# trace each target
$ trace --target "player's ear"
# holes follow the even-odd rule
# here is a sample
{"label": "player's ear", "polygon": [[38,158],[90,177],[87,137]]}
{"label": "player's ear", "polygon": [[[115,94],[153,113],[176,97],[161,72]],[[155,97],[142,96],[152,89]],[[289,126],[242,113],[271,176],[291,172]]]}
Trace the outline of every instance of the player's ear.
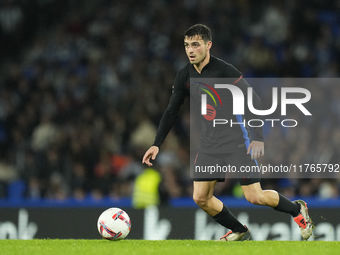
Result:
{"label": "player's ear", "polygon": [[207,50],[210,50],[212,46],[212,41],[208,41],[207,44]]}

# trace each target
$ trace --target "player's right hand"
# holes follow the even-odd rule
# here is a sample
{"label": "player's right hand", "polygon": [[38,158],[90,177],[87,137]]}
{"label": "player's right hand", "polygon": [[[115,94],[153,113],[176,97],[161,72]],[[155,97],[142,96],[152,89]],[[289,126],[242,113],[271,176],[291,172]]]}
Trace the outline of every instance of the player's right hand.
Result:
{"label": "player's right hand", "polygon": [[148,165],[148,166],[152,166],[153,165],[150,161],[150,159],[155,160],[156,157],[159,152],[159,147],[155,146],[151,146],[146,152],[144,155],[143,160],[142,158],[142,163],[144,163]]}

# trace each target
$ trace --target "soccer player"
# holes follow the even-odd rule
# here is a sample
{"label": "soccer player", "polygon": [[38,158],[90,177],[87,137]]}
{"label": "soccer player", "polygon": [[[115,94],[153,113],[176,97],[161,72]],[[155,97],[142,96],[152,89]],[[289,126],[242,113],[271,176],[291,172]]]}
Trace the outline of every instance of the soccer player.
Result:
{"label": "soccer player", "polygon": [[[206,25],[196,24],[189,28],[184,34],[184,47],[189,60],[188,64],[178,72],[175,79],[171,98],[168,106],[161,119],[154,143],[146,152],[141,162],[152,166],[151,160],[155,160],[160,147],[174,123],[185,98],[195,91],[194,85],[190,84],[190,78],[224,78],[233,79],[233,84],[241,89],[246,96],[249,85],[239,71],[233,66],[211,55],[212,40],[211,31]],[[264,148],[262,128],[254,128],[254,140],[250,142],[249,130],[241,125],[225,126],[221,132],[216,133],[218,139],[212,144],[203,132],[199,150],[194,165],[202,165],[219,160],[239,166],[243,165],[256,166],[255,160],[264,154]],[[307,240],[312,234],[313,225],[308,213],[307,205],[303,200],[291,201],[274,190],[262,190],[259,175],[239,179],[245,198],[253,204],[271,207],[278,211],[291,214],[300,228],[303,239]],[[212,194],[217,181],[225,181],[219,178],[214,179],[194,178],[193,185],[193,198],[196,204],[221,225],[231,230],[219,240],[224,241],[238,241],[247,238],[249,230],[246,226],[242,225],[223,203]],[[253,94],[254,106],[260,107],[261,101],[254,91]],[[215,148],[223,148],[223,155],[217,153]],[[230,117],[237,122],[235,115]]]}

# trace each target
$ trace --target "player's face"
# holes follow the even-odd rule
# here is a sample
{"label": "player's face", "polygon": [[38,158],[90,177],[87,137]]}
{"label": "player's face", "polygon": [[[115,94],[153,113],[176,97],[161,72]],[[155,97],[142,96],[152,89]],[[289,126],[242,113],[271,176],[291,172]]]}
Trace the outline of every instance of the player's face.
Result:
{"label": "player's face", "polygon": [[198,65],[205,60],[206,57],[208,52],[211,47],[212,42],[210,41],[209,40],[206,44],[203,39],[199,36],[196,36],[192,37],[185,37],[184,42],[185,50],[191,64]]}

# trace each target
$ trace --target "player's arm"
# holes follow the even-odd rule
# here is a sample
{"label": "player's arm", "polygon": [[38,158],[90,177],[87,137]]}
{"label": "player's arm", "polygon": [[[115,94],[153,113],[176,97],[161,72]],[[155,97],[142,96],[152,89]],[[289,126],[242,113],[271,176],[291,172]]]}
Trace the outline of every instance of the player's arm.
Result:
{"label": "player's arm", "polygon": [[180,107],[183,103],[186,96],[188,96],[188,92],[183,88],[183,83],[180,82],[178,75],[177,74],[175,82],[169,104],[162,116],[157,132],[155,140],[153,144],[146,152],[143,158],[142,163],[149,165],[147,166],[152,166],[151,159],[154,160],[159,152],[159,149],[175,122],[177,118]]}
{"label": "player's arm", "polygon": [[[231,79],[231,83],[236,86],[240,88],[245,96],[245,98],[247,98],[248,89],[250,86],[247,81],[243,77],[242,73],[236,69],[233,65],[230,64],[226,64],[225,69],[225,73],[226,77],[235,77]],[[253,141],[254,141],[263,143],[264,139],[263,138],[263,134],[262,127],[253,127],[253,136],[254,134]],[[257,109],[262,109],[262,103],[260,97],[256,94],[254,90],[253,91],[253,106]],[[250,112],[248,108],[245,103],[245,115],[246,119],[259,119],[262,118]],[[246,104],[246,99],[245,101]]]}
{"label": "player's arm", "polygon": [[[264,151],[263,132],[262,127],[253,127],[253,140],[250,144],[248,148],[247,154],[251,154],[251,159],[256,159],[260,157],[260,156],[264,156]],[[226,77],[234,77],[233,85],[238,86],[242,91],[246,99],[247,97],[248,89],[249,85],[247,81],[243,77],[243,75],[233,66],[228,63],[225,67],[225,73]],[[256,109],[262,109],[262,103],[260,97],[253,91],[253,104]],[[259,119],[259,116],[255,115],[249,111],[248,107],[245,107],[246,110],[245,115],[246,119]]]}
{"label": "player's arm", "polygon": [[[253,139],[248,148],[247,154],[251,153],[251,157],[252,159],[256,159],[262,156],[264,156],[264,145],[263,130],[262,126],[260,127],[252,127],[253,131]],[[250,87],[247,81],[243,78],[240,78],[237,84],[240,87],[244,94],[246,99],[248,97],[247,92],[248,94],[248,87]],[[252,91],[253,105],[255,109],[262,109],[262,103],[260,98],[253,89]],[[259,116],[254,114],[249,111],[248,107],[245,107],[246,111],[245,113],[246,119],[262,119]]]}

